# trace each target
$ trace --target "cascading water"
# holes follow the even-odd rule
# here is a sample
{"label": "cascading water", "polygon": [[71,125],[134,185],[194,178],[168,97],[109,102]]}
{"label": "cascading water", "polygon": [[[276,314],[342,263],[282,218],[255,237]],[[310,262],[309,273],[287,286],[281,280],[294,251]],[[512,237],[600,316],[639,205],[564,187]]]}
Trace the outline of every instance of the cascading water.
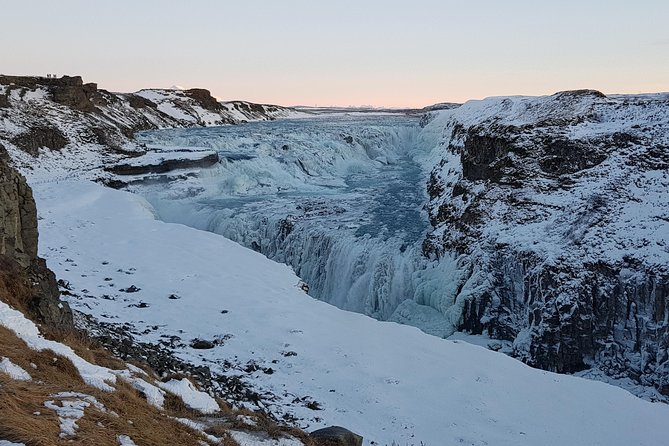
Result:
{"label": "cascading water", "polygon": [[451,335],[460,315],[454,307],[457,285],[464,274],[453,259],[430,260],[421,255],[421,244],[430,224],[420,208],[426,199],[424,188],[427,176],[415,160],[427,149],[419,144],[420,127],[416,118],[402,116],[368,117],[283,121],[204,129],[171,130],[146,133],[139,138],[148,145],[215,148],[222,159],[220,166],[204,171],[197,178],[189,177],[172,182],[167,188],[145,185],[138,188],[165,221],[177,222],[223,235],[272,259],[290,265],[307,284],[311,295],[341,308],[362,313],[379,319],[411,324],[438,336]]}

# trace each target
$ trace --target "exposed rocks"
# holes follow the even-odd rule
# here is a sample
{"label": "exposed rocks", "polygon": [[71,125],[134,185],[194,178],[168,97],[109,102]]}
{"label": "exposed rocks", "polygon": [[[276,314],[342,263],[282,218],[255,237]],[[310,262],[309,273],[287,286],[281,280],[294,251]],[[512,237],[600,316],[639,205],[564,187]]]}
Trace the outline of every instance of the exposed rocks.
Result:
{"label": "exposed rocks", "polygon": [[60,301],[58,287],[55,276],[47,267],[45,261],[37,256],[38,237],[36,208],[31,189],[21,175],[9,165],[6,153],[0,145],[0,255],[5,258],[5,265],[16,265],[16,281],[22,281],[24,276],[29,280],[31,290],[29,300],[26,304],[31,316],[39,322],[46,323],[55,328],[62,329],[72,327],[72,316],[68,305]]}
{"label": "exposed rocks", "polygon": [[40,148],[47,148],[53,150],[59,150],[64,148],[69,142],[63,133],[56,127],[40,126],[32,127],[26,132],[21,134],[13,139],[12,143],[24,151],[33,156],[38,156]]}
{"label": "exposed rocks", "polygon": [[598,98],[606,98],[606,96],[601,92],[597,90],[589,89],[581,89],[577,90],[569,90],[556,93],[554,96],[558,98],[563,97],[573,97],[577,98],[587,96],[592,96]]}
{"label": "exposed rocks", "polygon": [[172,346],[179,343],[179,339],[176,335],[158,345],[140,342],[134,339],[131,333],[133,326],[129,324],[115,324],[98,321],[90,316],[77,312],[75,316],[77,327],[83,329],[91,336],[112,352],[116,356],[125,361],[132,360],[147,364],[160,376],[185,375],[197,382],[199,388],[222,397],[231,404],[256,403],[263,398],[251,389],[249,384],[245,382],[238,376],[214,375],[207,366],[196,366],[178,358],[174,355]]}
{"label": "exposed rocks", "polygon": [[192,339],[190,346],[195,349],[211,349],[215,347],[216,345],[214,342],[202,339],[194,339],[193,341]]}
{"label": "exposed rocks", "polygon": [[559,175],[570,174],[593,167],[604,161],[607,157],[605,152],[596,145],[589,142],[569,140],[567,139],[553,139],[545,142],[542,148],[543,152],[539,160],[539,164],[545,172]]}
{"label": "exposed rocks", "polygon": [[0,108],[7,108],[11,107],[11,104],[7,95],[5,94],[0,94]]}
{"label": "exposed rocks", "polygon": [[242,101],[232,101],[226,103],[231,107],[247,117],[247,121],[255,117],[260,116],[267,116],[267,119],[272,120],[274,119],[274,115],[281,109],[277,106],[260,104]]}
{"label": "exposed rocks", "polygon": [[137,342],[130,333],[132,327],[128,324],[123,325],[100,322],[89,316],[81,313],[76,313],[77,327],[85,330],[95,339],[107,348],[116,356],[125,361],[134,360],[148,364],[158,375],[165,376],[182,373],[196,378],[199,384],[207,389],[211,389],[213,385],[211,372],[209,368],[204,366],[194,366],[175,357],[169,348],[159,345]]}
{"label": "exposed rocks", "polygon": [[0,84],[34,89],[40,86],[46,87],[51,94],[54,102],[58,103],[83,112],[91,112],[95,110],[95,106],[91,100],[97,93],[97,84],[92,83],[84,84],[81,76],[63,76],[59,78],[50,78],[23,76],[8,76],[0,75]]}
{"label": "exposed rocks", "polygon": [[166,159],[156,163],[138,164],[119,164],[105,169],[117,175],[136,175],[154,173],[166,173],[176,169],[197,168],[204,168],[209,167],[219,162],[219,157],[217,153],[210,153],[200,158],[188,159]]}
{"label": "exposed rocks", "polygon": [[185,90],[184,93],[198,102],[201,106],[207,110],[212,111],[219,111],[221,107],[220,103],[213,97],[211,95],[210,91],[205,89],[196,88],[194,89]]}
{"label": "exposed rocks", "polygon": [[488,135],[478,134],[474,129],[466,139],[464,149],[461,156],[464,177],[470,180],[476,180],[487,179],[493,181],[499,181],[501,175],[501,171],[498,166],[500,159],[511,151],[512,141],[504,137],[493,135]]}
{"label": "exposed rocks", "polygon": [[91,127],[89,131],[93,134],[96,143],[109,148],[113,151],[121,153],[127,153],[121,149],[124,142],[124,136],[127,137],[135,133],[133,129],[129,129],[123,128],[119,130],[102,127]]}
{"label": "exposed rocks", "polygon": [[129,94],[125,96],[130,106],[136,109],[148,108],[152,108],[156,109],[158,105],[150,100],[138,95],[133,94]]}
{"label": "exposed rocks", "polygon": [[363,439],[364,438],[340,426],[333,426],[317,430],[309,434],[310,438],[313,439],[317,446],[362,446]]}
{"label": "exposed rocks", "polygon": [[31,311],[34,317],[39,321],[57,330],[68,330],[72,328],[72,314],[68,304],[60,299],[60,295],[55,275],[47,266],[45,260],[41,258],[35,258],[28,269],[28,274],[35,293],[35,297],[31,304]]}
{"label": "exposed rocks", "polygon": [[61,83],[53,85],[51,89],[54,102],[58,103],[83,112],[92,112],[96,109],[92,100],[97,92],[97,84],[93,83],[84,84],[80,76],[71,77],[65,76],[60,79]]}
{"label": "exposed rocks", "polygon": [[0,253],[15,259],[25,268],[29,267],[31,263],[37,256],[37,213],[31,190],[22,176],[8,164],[8,156],[0,145]]}
{"label": "exposed rocks", "polygon": [[[610,99],[596,91],[582,90],[560,93],[546,98],[489,100],[479,122],[470,109],[463,124],[456,119],[446,127],[445,156],[432,172],[428,184],[430,221],[437,230],[426,238],[422,248],[425,256],[438,257],[449,252],[466,256],[468,268],[467,279],[479,287],[463,290],[462,311],[459,329],[513,342],[513,355],[533,366],[558,372],[577,372],[593,367],[613,378],[627,378],[642,386],[652,386],[669,396],[669,326],[666,315],[669,307],[669,257],[666,244],[666,194],[669,129],[666,125],[666,106],[661,97]],[[629,121],[645,121],[644,127]],[[652,233],[645,228],[658,226]]]}

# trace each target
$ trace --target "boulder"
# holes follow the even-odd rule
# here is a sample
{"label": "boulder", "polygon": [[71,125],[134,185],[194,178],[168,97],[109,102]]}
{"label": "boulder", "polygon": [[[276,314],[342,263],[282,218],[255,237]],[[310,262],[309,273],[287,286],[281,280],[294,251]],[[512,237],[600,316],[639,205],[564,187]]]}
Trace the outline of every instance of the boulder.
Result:
{"label": "boulder", "polygon": [[215,347],[216,345],[214,342],[202,339],[193,339],[190,345],[194,349],[211,349]]}
{"label": "boulder", "polygon": [[311,433],[310,436],[314,441],[317,446],[362,446],[363,439],[364,438],[340,426],[333,426],[317,430]]}

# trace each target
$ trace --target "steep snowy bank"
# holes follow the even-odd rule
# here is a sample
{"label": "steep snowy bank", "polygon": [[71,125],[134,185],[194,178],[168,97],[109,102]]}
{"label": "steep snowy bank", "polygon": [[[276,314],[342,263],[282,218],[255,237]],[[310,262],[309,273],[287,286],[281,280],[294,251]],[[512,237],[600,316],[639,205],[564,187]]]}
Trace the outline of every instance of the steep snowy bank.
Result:
{"label": "steep snowy bank", "polygon": [[[260,403],[276,414],[289,413],[311,426],[342,424],[366,436],[366,444],[442,444],[549,445],[581,444],[632,445],[657,445],[663,434],[669,407],[640,400],[618,388],[600,383],[534,370],[510,358],[472,345],[442,340],[406,326],[380,322],[310,299],[297,286],[299,279],[286,267],[214,234],[156,221],[146,203],[135,195],[108,189],[91,183],[63,182],[40,185],[35,190],[40,212],[40,251],[60,277],[69,281],[75,296],[69,298],[72,306],[109,321],[132,323],[139,338],[152,342],[171,342],[178,355],[211,368],[215,373],[234,374],[255,385],[263,396]],[[220,340],[212,350],[195,350],[188,344],[193,338]],[[140,290],[131,293],[126,290],[133,285]]]}

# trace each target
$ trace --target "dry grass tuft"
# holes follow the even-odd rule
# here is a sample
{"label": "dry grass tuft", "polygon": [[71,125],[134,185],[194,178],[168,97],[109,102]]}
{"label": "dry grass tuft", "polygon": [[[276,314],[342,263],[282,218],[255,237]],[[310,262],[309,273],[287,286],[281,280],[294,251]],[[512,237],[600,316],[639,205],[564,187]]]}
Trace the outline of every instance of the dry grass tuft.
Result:
{"label": "dry grass tuft", "polygon": [[191,409],[186,405],[180,397],[171,393],[166,392],[163,407],[168,411],[176,416],[184,418],[193,418],[199,416],[198,412]]}
{"label": "dry grass tuft", "polygon": [[20,311],[24,314],[28,314],[29,308],[34,298],[32,287],[26,273],[17,262],[4,255],[0,255],[0,299]]}
{"label": "dry grass tuft", "polygon": [[[27,382],[15,381],[0,372],[0,438],[21,442],[29,446],[46,446],[62,444],[112,446],[118,446],[117,435],[128,435],[138,444],[151,446],[176,445],[195,446],[203,438],[200,434],[169,417],[185,415],[182,411],[175,413],[168,408],[162,411],[148,404],[142,395],[128,384],[118,380],[115,392],[105,392],[89,386],[84,383],[73,364],[68,360],[49,351],[35,352],[9,330],[0,326],[0,356],[6,356],[13,362],[24,369],[32,376],[32,380]],[[93,396],[108,409],[104,414],[92,407],[86,408],[84,417],[78,421],[77,438],[60,439],[59,419],[54,412],[43,405],[46,400],[55,400],[51,395],[64,391],[79,392]],[[171,405],[180,406],[174,400]]]}
{"label": "dry grass tuft", "polygon": [[[290,436],[297,438],[306,446],[316,446],[313,439],[305,432],[299,429],[279,424],[265,414],[242,408],[234,411],[228,416],[231,425],[231,429],[236,430],[267,433],[272,438],[276,439],[281,437]],[[239,419],[239,417],[247,417],[255,421],[257,425],[250,425]],[[207,432],[218,437],[218,432],[214,431],[210,432],[208,428]]]}
{"label": "dry grass tuft", "polygon": [[125,369],[126,365],[123,361],[110,355],[109,351],[97,341],[92,338],[85,332],[78,330],[62,330],[46,329],[42,328],[41,331],[46,338],[65,344],[72,348],[78,356],[92,363],[105,367],[113,369]]}
{"label": "dry grass tuft", "polygon": [[221,445],[224,446],[240,446],[239,443],[234,440],[229,434],[225,434],[222,438],[223,439]]}

